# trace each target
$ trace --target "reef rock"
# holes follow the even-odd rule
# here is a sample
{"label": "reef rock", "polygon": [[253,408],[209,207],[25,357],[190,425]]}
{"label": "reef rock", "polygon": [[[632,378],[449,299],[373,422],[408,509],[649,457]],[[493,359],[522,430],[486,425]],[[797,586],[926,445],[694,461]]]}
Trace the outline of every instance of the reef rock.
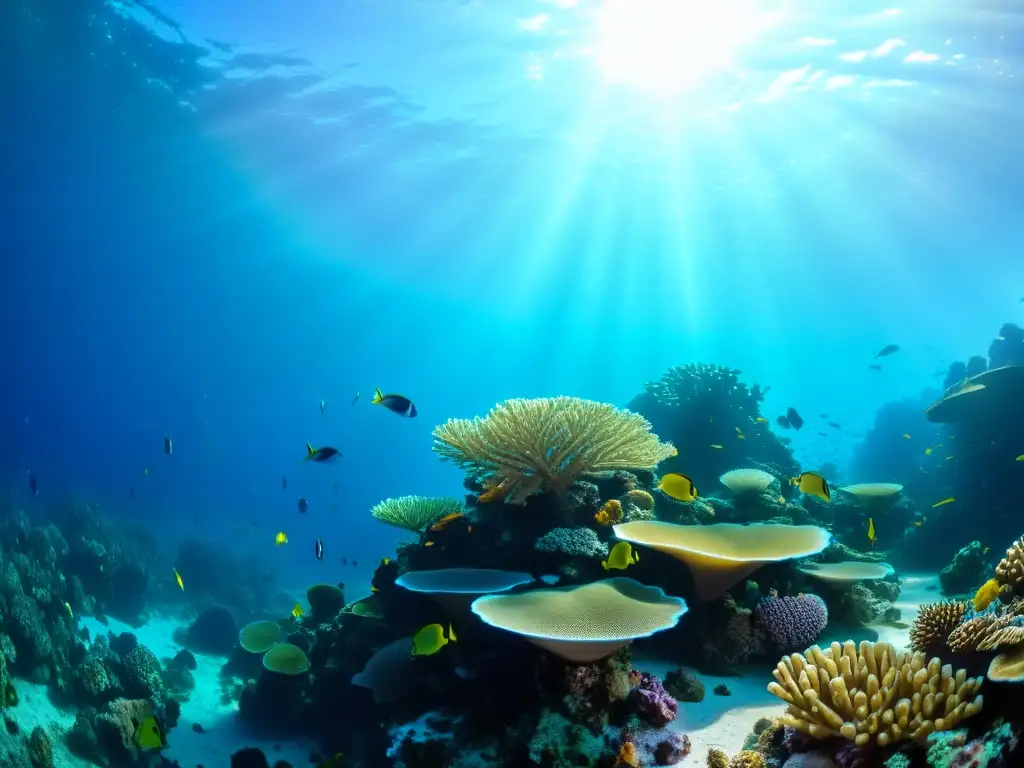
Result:
{"label": "reef rock", "polygon": [[939,577],[942,593],[947,596],[974,592],[988,577],[985,549],[980,541],[973,541],[958,551],[949,564],[940,572]]}

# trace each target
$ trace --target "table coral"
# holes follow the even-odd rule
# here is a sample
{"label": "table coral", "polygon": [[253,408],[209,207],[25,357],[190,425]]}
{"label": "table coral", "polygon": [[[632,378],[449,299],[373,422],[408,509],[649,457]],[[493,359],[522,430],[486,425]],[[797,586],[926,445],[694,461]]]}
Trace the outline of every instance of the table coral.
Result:
{"label": "table coral", "polygon": [[983,678],[968,678],[965,670],[953,671],[950,665],[942,666],[937,657],[928,661],[922,653],[899,653],[889,644],[863,641],[858,648],[851,640],[842,645],[835,643],[825,650],[813,645],[804,653],[783,657],[773,673],[776,679],[767,689],[790,705],[780,721],[798,731],[819,739],[840,736],[862,746],[874,740],[883,747],[903,739],[924,740],[931,732],[949,730],[981,710],[983,701],[979,693]]}

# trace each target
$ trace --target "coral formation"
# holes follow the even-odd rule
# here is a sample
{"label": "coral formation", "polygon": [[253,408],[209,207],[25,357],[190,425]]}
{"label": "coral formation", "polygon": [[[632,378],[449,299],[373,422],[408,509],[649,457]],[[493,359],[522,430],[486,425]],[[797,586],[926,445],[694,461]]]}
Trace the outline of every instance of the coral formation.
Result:
{"label": "coral formation", "polygon": [[978,713],[983,705],[979,693],[983,678],[968,678],[965,669],[954,673],[949,665],[943,666],[936,657],[928,661],[922,653],[903,654],[887,643],[861,642],[859,649],[851,640],[842,645],[833,642],[826,650],[813,645],[803,654],[793,654],[779,662],[774,673],[776,680],[769,684],[768,690],[788,703],[787,713],[780,719],[783,723],[805,734],[819,739],[840,736],[862,746],[872,741],[883,747],[903,739],[922,740],[933,732],[954,729],[962,720]]}
{"label": "coral formation", "polygon": [[964,601],[947,601],[944,602],[921,605],[910,630],[910,647],[912,651],[924,653],[929,656],[939,655],[949,649],[948,636],[964,621],[970,605]]}
{"label": "coral formation", "polygon": [[1016,541],[1007,549],[1005,557],[999,562],[995,569],[995,577],[999,584],[1004,587],[1007,593],[1011,596],[1019,594],[1024,586],[1024,536]]}
{"label": "coral formation", "polygon": [[411,495],[386,499],[375,505],[371,510],[372,517],[384,523],[418,533],[438,520],[448,515],[465,513],[466,507],[457,499],[416,496]]}
{"label": "coral formation", "polygon": [[812,645],[818,638],[828,622],[828,610],[823,600],[815,594],[802,594],[783,597],[769,595],[759,601],[753,612],[754,618],[763,630],[769,646],[775,651],[786,653]]}
{"label": "coral formation", "polygon": [[939,573],[939,580],[944,595],[956,595],[975,591],[987,578],[988,564],[985,548],[980,541],[972,541],[959,550],[948,565]]}

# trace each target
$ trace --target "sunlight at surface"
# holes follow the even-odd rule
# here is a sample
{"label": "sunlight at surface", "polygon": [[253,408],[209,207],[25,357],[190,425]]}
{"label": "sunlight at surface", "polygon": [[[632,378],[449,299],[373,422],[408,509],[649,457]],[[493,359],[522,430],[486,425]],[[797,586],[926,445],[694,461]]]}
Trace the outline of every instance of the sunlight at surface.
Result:
{"label": "sunlight at surface", "polygon": [[708,74],[730,68],[733,54],[742,46],[752,41],[767,24],[767,18],[758,12],[756,0],[719,0],[713,3],[702,3],[691,0],[607,0],[597,17],[597,40],[595,55],[597,65],[608,81],[630,84],[658,92],[674,92],[695,84]]}

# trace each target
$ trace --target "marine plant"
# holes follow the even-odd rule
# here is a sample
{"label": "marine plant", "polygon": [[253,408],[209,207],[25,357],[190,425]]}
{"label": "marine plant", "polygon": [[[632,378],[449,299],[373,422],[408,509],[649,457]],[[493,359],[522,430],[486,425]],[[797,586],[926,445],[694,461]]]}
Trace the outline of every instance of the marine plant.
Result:
{"label": "marine plant", "polygon": [[767,689],[789,705],[780,722],[814,738],[823,739],[839,736],[863,747],[874,741],[881,748],[906,739],[923,742],[932,732],[955,729],[961,721],[978,713],[984,702],[979,692],[984,678],[969,678],[963,669],[953,672],[951,665],[943,666],[938,658],[927,659],[923,652],[899,653],[891,644],[862,641],[859,648],[850,640],[841,645],[835,641],[826,650],[813,645],[803,653],[783,657],[773,673],[775,679]]}
{"label": "marine plant", "polygon": [[384,523],[414,532],[420,532],[428,526],[447,515],[465,513],[466,508],[459,500],[452,498],[443,498],[408,495],[403,497],[388,498],[375,505],[371,510],[372,517]]}
{"label": "marine plant", "polygon": [[559,395],[553,398],[511,399],[497,405],[483,418],[451,419],[434,429],[434,450],[445,460],[452,461],[474,477],[495,482],[503,488],[507,503],[524,505],[528,496],[545,491],[564,492],[581,474],[620,469],[650,469],[676,453],[675,448],[652,433],[650,423],[638,414],[604,403]]}

